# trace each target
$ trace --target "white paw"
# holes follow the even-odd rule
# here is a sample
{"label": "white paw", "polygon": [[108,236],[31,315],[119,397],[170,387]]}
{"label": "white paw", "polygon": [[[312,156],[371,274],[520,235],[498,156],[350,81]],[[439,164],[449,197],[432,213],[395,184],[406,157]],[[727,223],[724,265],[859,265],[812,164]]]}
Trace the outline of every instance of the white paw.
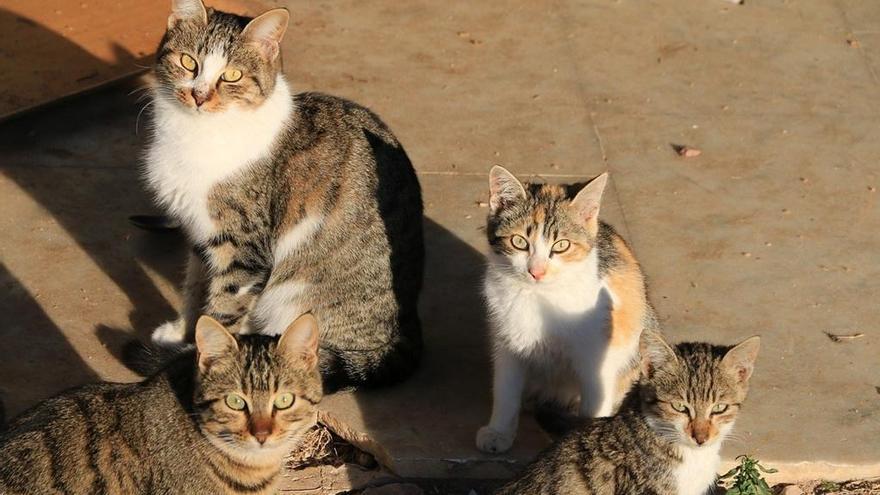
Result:
{"label": "white paw", "polygon": [[170,321],[163,324],[156,328],[152,334],[151,339],[154,344],[161,346],[177,346],[184,343],[185,325],[182,319],[179,319],[174,321]]}
{"label": "white paw", "polygon": [[486,453],[491,453],[495,454],[504,452],[510,449],[515,438],[515,432],[506,433],[498,431],[488,426],[483,426],[478,431],[476,437],[476,445],[479,450]]}

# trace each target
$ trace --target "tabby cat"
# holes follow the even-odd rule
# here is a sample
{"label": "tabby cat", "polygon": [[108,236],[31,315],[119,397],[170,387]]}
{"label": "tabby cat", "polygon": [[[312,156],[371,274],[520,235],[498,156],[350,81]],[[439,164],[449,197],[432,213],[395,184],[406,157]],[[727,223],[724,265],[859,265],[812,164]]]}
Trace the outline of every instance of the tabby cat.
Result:
{"label": "tabby cat", "polygon": [[326,388],[354,385],[378,385],[403,379],[413,371],[421,352],[421,333],[417,305],[423,270],[422,204],[419,183],[407,155],[390,130],[370,110],[343,99],[316,93],[293,94],[281,72],[280,43],[288,23],[288,11],[276,8],[252,19],[204,8],[200,0],[175,0],[156,59],[151,143],[146,158],[146,179],[163,207],[181,223],[193,245],[184,289],[185,303],[179,319],[156,328],[152,339],[159,344],[191,341],[196,316],[206,312],[234,333],[278,333],[295,317],[310,310],[321,322],[320,365]]}
{"label": "tabby cat", "polygon": [[318,330],[314,316],[302,315],[278,338],[260,335],[234,337],[209,316],[199,319],[196,331],[196,351],[182,353],[157,374],[138,384],[103,383],[76,388],[46,401],[14,419],[0,435],[0,493],[7,494],[266,494],[273,493],[283,459],[316,420],[315,406],[322,397],[321,380],[317,367]]}
{"label": "tabby cat", "polygon": [[482,451],[496,453],[509,449],[515,439],[523,396],[541,404],[552,404],[570,408],[579,401],[577,412],[582,417],[610,416],[638,376],[638,341],[643,331],[658,331],[654,311],[647,298],[644,277],[629,247],[612,227],[599,220],[600,200],[608,178],[604,173],[583,187],[533,184],[522,184],[506,169],[496,165],[490,172],[490,207],[487,230],[490,252],[484,288],[490,319],[494,369],[492,414],[489,423],[478,431],[475,444]]}
{"label": "tabby cat", "polygon": [[672,348],[653,332],[642,341],[641,379],[615,416],[590,420],[545,452],[515,480],[499,490],[498,495],[526,494],[531,495],[701,495],[713,492],[720,462],[719,451],[726,436],[730,433],[748,390],[748,384],[759,349],[759,337],[752,337],[733,347],[717,346],[701,343],[684,343]]}

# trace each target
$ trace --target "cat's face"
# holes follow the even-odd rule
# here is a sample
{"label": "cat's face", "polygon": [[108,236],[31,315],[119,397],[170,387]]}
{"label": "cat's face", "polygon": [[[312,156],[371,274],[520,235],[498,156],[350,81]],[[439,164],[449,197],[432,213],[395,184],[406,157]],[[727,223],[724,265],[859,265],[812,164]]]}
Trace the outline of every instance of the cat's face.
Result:
{"label": "cat's face", "polygon": [[643,343],[643,383],[641,387],[644,409],[651,425],[657,433],[673,443],[694,448],[715,446],[730,433],[742,403],[746,399],[749,378],[752,373],[759,346],[759,337],[753,337],[734,347],[715,346],[703,343],[682,343],[672,349],[658,338],[652,350],[646,350]]}
{"label": "cat's face", "polygon": [[322,396],[321,378],[317,368],[317,326],[314,318],[307,313],[296,320],[280,338],[258,335],[244,335],[235,340],[218,322],[205,317],[199,320],[196,332],[196,341],[199,363],[199,372],[194,400],[201,429],[211,442],[228,454],[249,461],[279,461],[304,433],[316,423],[315,406]]}
{"label": "cat's face", "polygon": [[492,254],[491,259],[496,268],[503,269],[514,278],[530,284],[547,284],[556,281],[573,266],[584,263],[594,247],[598,228],[598,213],[601,196],[608,176],[603,174],[586,186],[572,199],[564,186],[528,184],[524,187],[513,175],[502,167],[495,166],[490,173],[490,212],[487,224],[487,232]]}
{"label": "cat's face", "polygon": [[272,9],[253,20],[204,8],[200,0],[173,0],[172,13],[168,21],[168,28],[159,48],[155,68],[156,82],[155,95],[188,111],[202,113],[218,113],[234,108],[253,108],[258,106],[272,93],[280,66],[279,45],[290,17],[285,9]]}

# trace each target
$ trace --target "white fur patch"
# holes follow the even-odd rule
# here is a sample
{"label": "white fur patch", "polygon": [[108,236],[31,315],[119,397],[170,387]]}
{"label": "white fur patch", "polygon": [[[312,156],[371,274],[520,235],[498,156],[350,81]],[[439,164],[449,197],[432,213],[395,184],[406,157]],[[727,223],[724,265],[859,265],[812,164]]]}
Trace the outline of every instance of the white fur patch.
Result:
{"label": "white fur patch", "polygon": [[300,248],[313,237],[323,224],[323,216],[308,215],[281,236],[275,245],[274,254],[274,260],[276,265]]}
{"label": "white fur patch", "polygon": [[[610,313],[616,297],[598,277],[598,254],[594,249],[583,261],[569,264],[545,282],[534,283],[521,275],[521,266],[511,270],[502,259],[495,259],[499,264],[490,264],[485,281],[484,289],[493,329],[494,344],[517,356],[527,364],[530,393],[540,393],[545,399],[565,401],[568,396],[581,397],[581,416],[607,416],[612,414],[619,374],[630,362],[637,350],[637,342],[625,349],[609,347]],[[508,417],[503,411],[496,411],[492,417]]]}
{"label": "white fur patch", "polygon": [[277,137],[286,125],[293,110],[293,101],[286,81],[279,74],[273,94],[256,109],[231,108],[223,112],[211,113],[198,112],[184,107],[177,101],[167,101],[157,95],[153,127],[154,139],[147,151],[146,172],[148,182],[160,202],[173,215],[181,220],[194,242],[205,242],[215,233],[215,226],[207,207],[208,195],[212,187],[255,162],[270,155]]}
{"label": "white fur patch", "polygon": [[308,285],[300,282],[287,282],[275,286],[269,286],[259,297],[252,313],[253,319],[257,322],[257,326],[262,329],[262,333],[269,335],[279,335],[298,317],[306,310],[298,301],[305,292]]}
{"label": "white fur patch", "polygon": [[720,463],[720,449],[722,442],[719,440],[710,445],[699,447],[680,446],[679,451],[682,457],[682,462],[675,470],[675,477],[679,495],[704,495],[710,487],[714,485]]}

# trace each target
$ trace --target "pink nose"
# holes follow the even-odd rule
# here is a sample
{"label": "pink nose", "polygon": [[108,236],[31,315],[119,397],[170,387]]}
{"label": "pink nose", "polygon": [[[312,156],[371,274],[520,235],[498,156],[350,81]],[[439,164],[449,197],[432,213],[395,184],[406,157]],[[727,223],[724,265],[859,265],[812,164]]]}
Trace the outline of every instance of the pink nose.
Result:
{"label": "pink nose", "polygon": [[528,269],[530,274],[534,280],[539,281],[544,277],[546,273],[546,269],[543,267],[532,267]]}
{"label": "pink nose", "polygon": [[211,96],[211,92],[203,93],[193,89],[192,94],[195,104],[199,107],[209,100]]}

